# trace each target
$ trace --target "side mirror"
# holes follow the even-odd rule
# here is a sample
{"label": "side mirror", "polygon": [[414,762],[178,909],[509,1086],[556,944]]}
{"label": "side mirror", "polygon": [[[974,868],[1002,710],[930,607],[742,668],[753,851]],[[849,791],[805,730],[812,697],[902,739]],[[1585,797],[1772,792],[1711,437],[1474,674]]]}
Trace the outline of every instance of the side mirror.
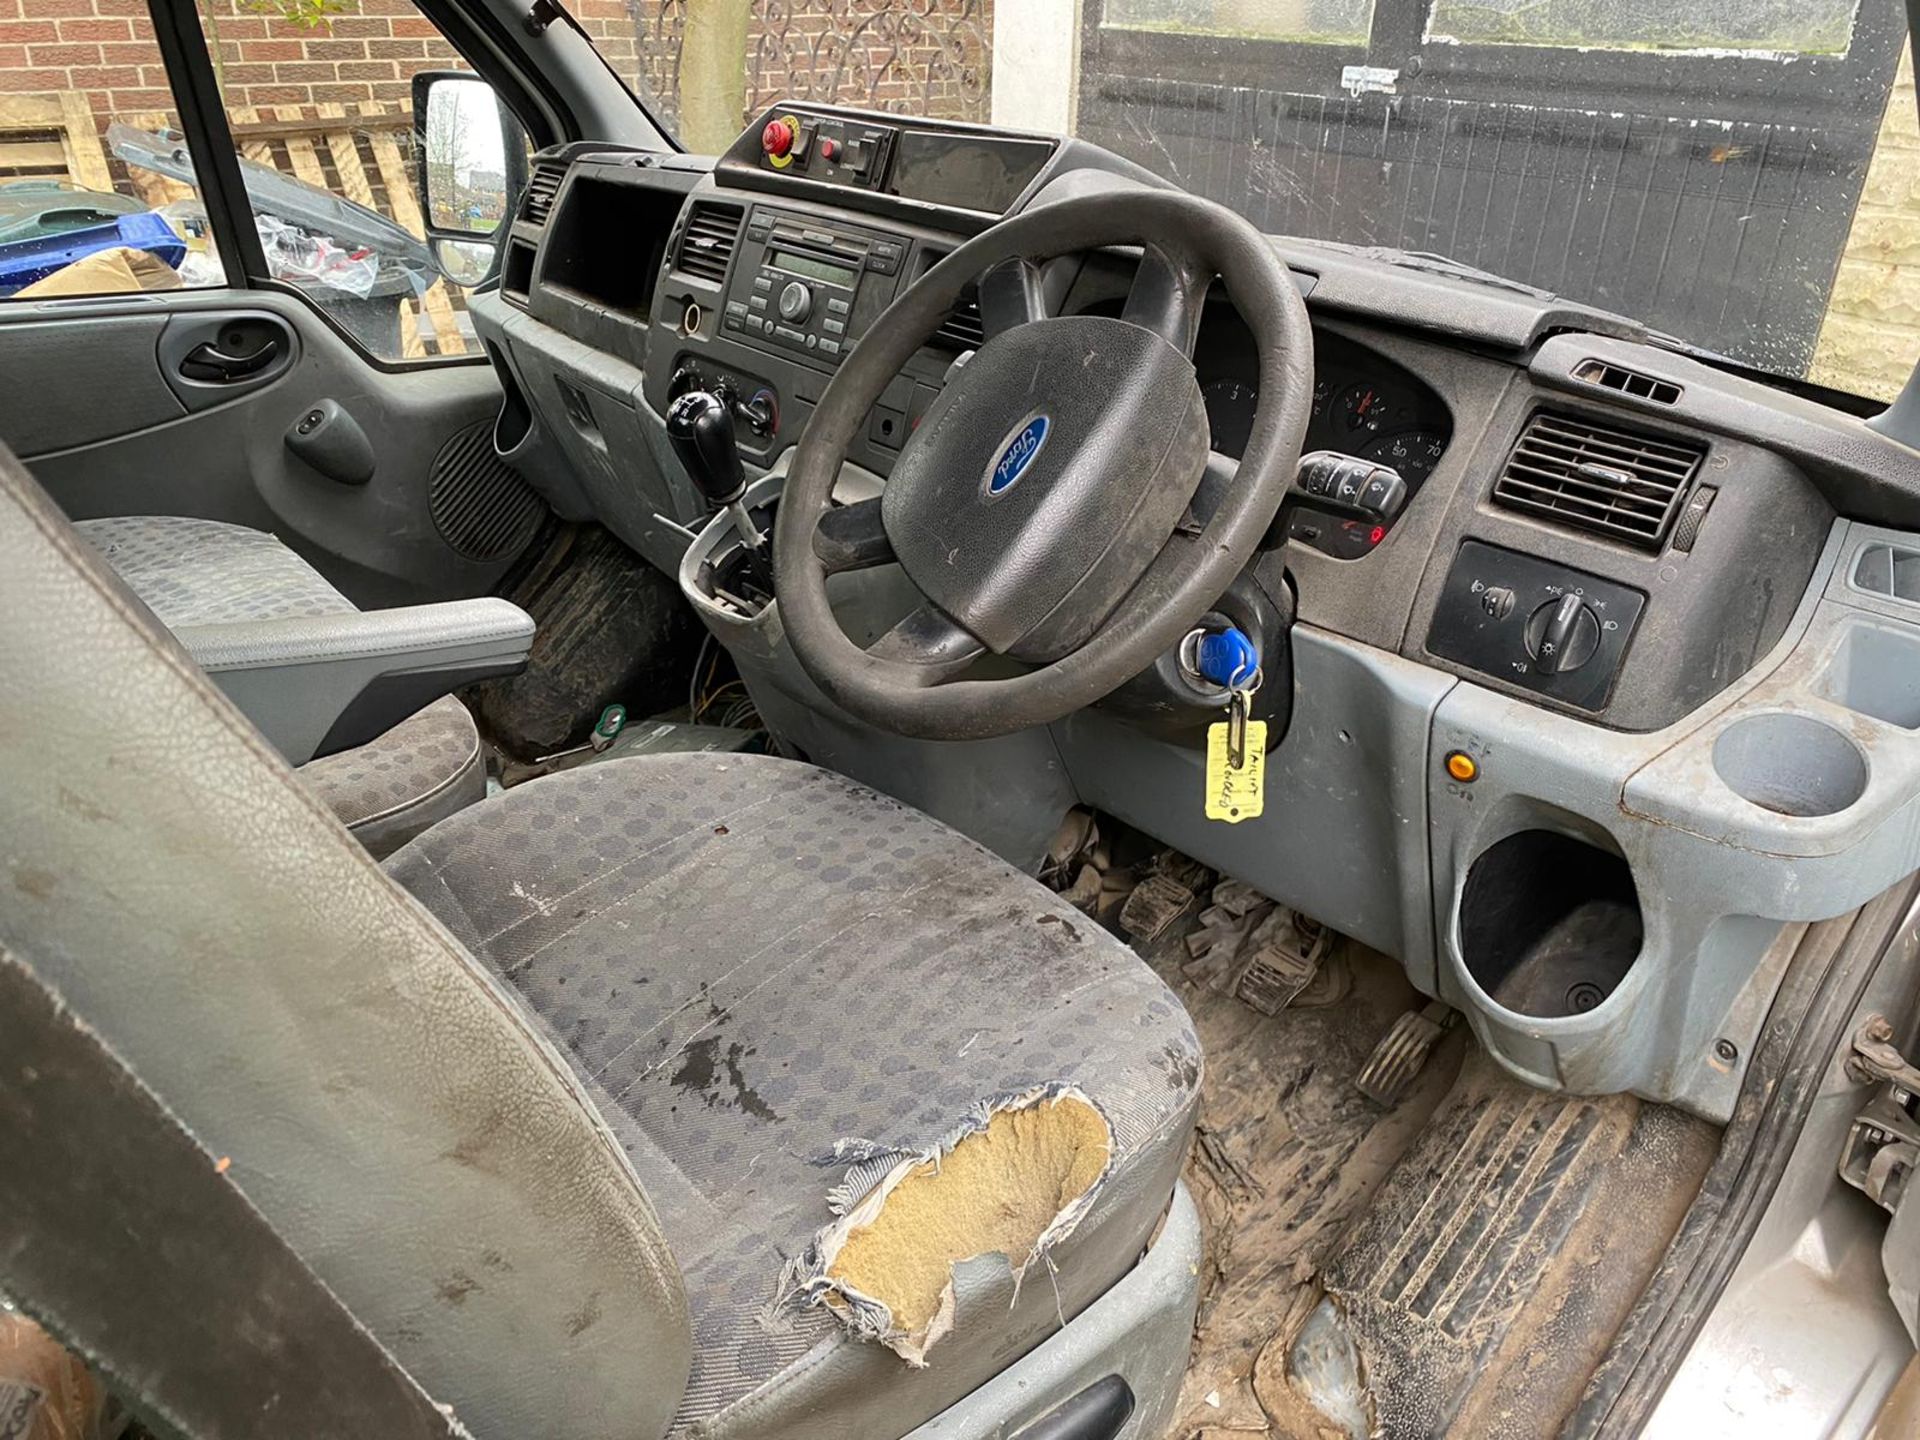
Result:
{"label": "side mirror", "polygon": [[427,237],[449,279],[465,287],[477,283],[491,269],[497,236],[526,182],[528,149],[525,134],[487,82],[465,71],[418,72],[412,79],[416,180]]}

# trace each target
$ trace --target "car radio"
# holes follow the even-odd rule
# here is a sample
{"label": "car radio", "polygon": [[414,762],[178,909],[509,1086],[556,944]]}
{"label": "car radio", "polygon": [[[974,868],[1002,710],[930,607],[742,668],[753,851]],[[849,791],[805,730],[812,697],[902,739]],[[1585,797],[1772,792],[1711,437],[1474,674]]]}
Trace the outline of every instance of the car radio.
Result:
{"label": "car radio", "polygon": [[725,304],[724,329],[765,341],[830,368],[836,367],[856,337],[892,299],[906,260],[906,242],[899,237],[792,214],[763,206],[752,210]]}

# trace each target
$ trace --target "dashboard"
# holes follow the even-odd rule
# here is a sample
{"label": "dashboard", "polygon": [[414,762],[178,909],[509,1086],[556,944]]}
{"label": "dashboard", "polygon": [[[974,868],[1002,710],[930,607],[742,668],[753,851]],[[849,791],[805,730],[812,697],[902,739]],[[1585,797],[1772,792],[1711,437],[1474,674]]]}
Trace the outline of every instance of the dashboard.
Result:
{"label": "dashboard", "polygon": [[[1920,866],[1920,698],[1877,677],[1920,669],[1920,454],[1817,399],[1675,350],[1629,318],[1306,240],[1274,239],[1314,322],[1314,392],[1301,472],[1261,551],[1216,606],[1261,641],[1270,750],[1265,814],[1231,827],[1200,815],[1208,709],[1156,669],[1056,726],[982,742],[926,744],[879,732],[837,711],[794,662],[773,609],[714,593],[730,531],[680,471],[661,420],[676,393],[700,387],[728,402],[762,519],[777,502],[785,465],[833,375],[877,319],[926,269],[1002,216],[1066,195],[1167,183],[1078,140],[820,106],[780,105],[762,114],[718,160],[574,146],[543,152],[504,243],[500,292],[474,297],[473,320],[506,393],[494,445],[565,519],[601,523],[669,575],[733,656],[768,726],[788,747],[920,806],[1026,866],[1037,862],[1065,805],[1100,809],[1402,961],[1417,987],[1462,1008],[1492,1055],[1531,1082],[1593,1092],[1628,1089],[1724,1120],[1738,1090],[1739,1066],[1713,1062],[1719,1041],[1747,1053],[1780,971],[1761,965],[1785,924],[1835,917]],[[847,455],[845,499],[878,494],[957,360],[983,343],[979,305],[965,298],[885,389]],[[1193,355],[1214,453],[1203,485],[1229,485],[1261,400],[1252,337],[1225,294],[1209,301]],[[1050,314],[1118,314],[1138,259],[1119,248],[1048,264],[1042,277]],[[883,633],[910,605],[882,571],[836,576],[835,611],[856,641]],[[1622,948],[1605,970],[1540,989],[1582,958],[1553,925],[1597,912]]]}
{"label": "dashboard", "polygon": [[[1314,391],[1304,449],[1324,462],[1305,468],[1247,584],[1304,622],[1608,728],[1642,733],[1667,725],[1740,679],[1783,634],[1842,497],[1861,519],[1920,521],[1915,497],[1877,472],[1911,467],[1911,454],[1854,425],[1837,444],[1830,428],[1847,417],[1784,407],[1778,392],[1655,350],[1620,317],[1291,241],[1281,247],[1315,322]],[[894,299],[971,234],[1050,193],[1165,182],[1081,141],[813,105],[773,106],[716,161],[578,146],[542,154],[504,247],[501,325],[481,329],[513,398],[498,441],[566,517],[601,521],[664,568],[674,568],[709,511],[660,436],[660,416],[685,389],[712,390],[732,407],[744,461],[757,472],[777,468],[846,356]],[[847,459],[882,483],[940,392],[950,366],[983,343],[978,303],[965,298],[886,388]],[[1193,356],[1215,453],[1229,474],[1260,405],[1254,340],[1226,294],[1208,302]],[[1119,250],[1048,262],[1043,277],[1050,314],[1117,314],[1136,262]],[[1583,601],[1548,628],[1547,602],[1609,588],[1622,592],[1605,613]],[[1557,348],[1582,352],[1544,370],[1539,357]],[[1539,576],[1511,556],[1547,564]]]}

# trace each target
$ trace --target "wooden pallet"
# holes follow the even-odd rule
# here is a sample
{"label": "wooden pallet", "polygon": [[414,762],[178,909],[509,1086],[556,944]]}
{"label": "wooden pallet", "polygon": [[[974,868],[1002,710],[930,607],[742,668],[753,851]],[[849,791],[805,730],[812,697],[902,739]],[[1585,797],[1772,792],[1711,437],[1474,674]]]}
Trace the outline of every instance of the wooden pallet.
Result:
{"label": "wooden pallet", "polygon": [[[352,107],[336,104],[311,107],[238,108],[228,114],[241,155],[382,213],[415,236],[425,238],[421,208],[400,140],[413,126],[408,109],[371,102]],[[0,179],[30,177],[66,180],[84,188],[111,192],[117,188],[87,95],[79,91],[50,95],[0,96]],[[403,301],[402,350],[407,358],[470,353],[457,321],[465,294],[438,278],[423,295]],[[139,198],[155,209],[196,195],[192,186],[134,165],[125,172]],[[160,112],[116,117],[151,133],[173,129],[172,118]]]}
{"label": "wooden pallet", "polygon": [[[298,106],[234,109],[229,118],[238,145],[245,158],[291,172],[296,178],[383,213],[414,235],[424,237],[423,218],[410,171],[397,137],[412,130],[411,113],[370,101],[351,108],[337,103],[316,106],[311,116]],[[443,280],[436,280],[422,296],[404,303],[403,356],[467,354],[468,346],[458,328],[455,295]]]}
{"label": "wooden pallet", "polygon": [[84,188],[105,191],[115,188],[86,94],[77,91],[49,95],[0,95],[0,179],[42,178],[69,181]]}

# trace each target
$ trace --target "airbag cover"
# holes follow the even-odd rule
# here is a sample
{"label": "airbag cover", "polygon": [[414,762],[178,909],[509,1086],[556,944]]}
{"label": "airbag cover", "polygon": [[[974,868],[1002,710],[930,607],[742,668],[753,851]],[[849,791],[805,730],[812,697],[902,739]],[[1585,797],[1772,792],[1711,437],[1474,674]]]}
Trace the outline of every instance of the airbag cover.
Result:
{"label": "airbag cover", "polygon": [[994,651],[1037,663],[1057,659],[1088,640],[1168,542],[1204,472],[1209,440],[1204,407],[1191,360],[1152,331],[1118,319],[1084,316],[1031,322],[992,338],[952,379],[906,446],[889,479],[881,511],[886,532],[906,573],[927,598]]}

